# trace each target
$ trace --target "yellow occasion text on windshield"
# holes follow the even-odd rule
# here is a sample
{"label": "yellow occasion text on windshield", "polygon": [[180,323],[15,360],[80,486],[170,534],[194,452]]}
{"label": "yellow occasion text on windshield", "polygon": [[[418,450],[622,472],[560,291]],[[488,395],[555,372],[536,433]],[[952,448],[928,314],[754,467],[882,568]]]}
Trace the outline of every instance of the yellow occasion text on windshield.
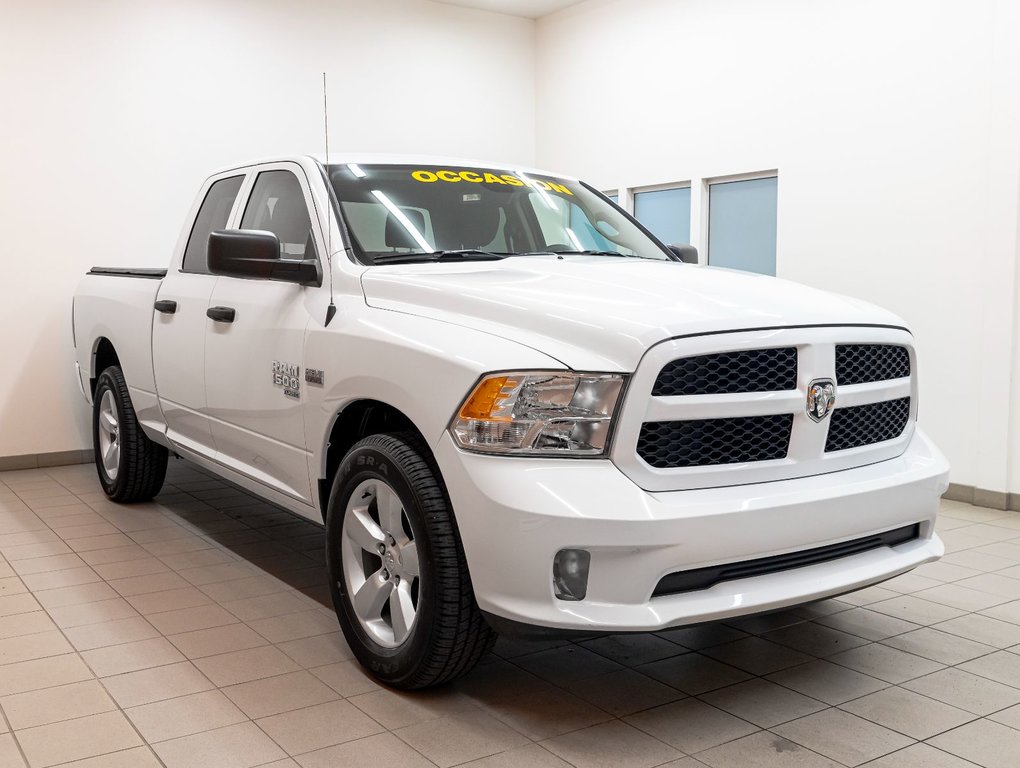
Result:
{"label": "yellow occasion text on windshield", "polygon": [[550,191],[572,196],[572,192],[562,184],[527,178],[523,179],[511,174],[502,174],[498,175],[494,173],[468,170],[461,171],[443,170],[434,171],[424,170],[415,170],[411,175],[414,180],[423,183],[433,183],[437,181],[452,183],[464,182],[475,183],[497,184],[520,187],[526,186],[546,191]]}

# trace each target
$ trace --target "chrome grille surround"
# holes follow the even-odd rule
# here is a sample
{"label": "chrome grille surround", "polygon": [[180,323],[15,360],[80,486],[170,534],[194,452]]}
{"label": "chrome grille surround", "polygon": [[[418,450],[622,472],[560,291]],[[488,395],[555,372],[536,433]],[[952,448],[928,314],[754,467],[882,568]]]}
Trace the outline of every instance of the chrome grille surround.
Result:
{"label": "chrome grille surround", "polygon": [[[845,385],[836,378],[836,345],[888,345],[906,348],[911,371],[917,370],[911,335],[901,328],[861,326],[813,327],[708,334],[668,340],[654,346],[644,355],[632,377],[619,416],[610,457],[625,474],[643,489],[656,492],[718,487],[789,479],[848,469],[896,457],[903,452],[912,436],[917,402],[915,376]],[[792,423],[785,457],[707,464],[692,458],[675,466],[655,466],[643,459],[638,448],[646,423],[734,420],[788,414]],[[708,355],[770,349],[795,346],[798,354],[796,388],[781,391],[659,396],[651,393],[664,366],[679,359]],[[893,439],[826,452],[830,423],[841,409],[909,397],[908,417],[902,431]],[[834,412],[816,424],[809,418],[806,410],[808,384],[824,377],[836,380],[836,399]]]}

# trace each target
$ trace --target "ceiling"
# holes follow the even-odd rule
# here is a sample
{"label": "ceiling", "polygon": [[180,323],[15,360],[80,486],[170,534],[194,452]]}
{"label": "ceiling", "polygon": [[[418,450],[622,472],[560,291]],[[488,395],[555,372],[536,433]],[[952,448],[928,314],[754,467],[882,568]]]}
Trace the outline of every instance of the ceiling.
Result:
{"label": "ceiling", "polygon": [[467,7],[471,7],[495,12],[531,18],[538,18],[579,3],[584,0],[436,0],[440,2]]}

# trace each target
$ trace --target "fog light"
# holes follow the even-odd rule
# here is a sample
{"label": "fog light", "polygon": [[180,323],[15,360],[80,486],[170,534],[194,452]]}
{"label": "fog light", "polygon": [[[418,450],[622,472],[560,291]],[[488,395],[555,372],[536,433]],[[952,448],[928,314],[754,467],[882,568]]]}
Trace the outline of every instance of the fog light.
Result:
{"label": "fog light", "polygon": [[556,554],[553,564],[553,584],[556,597],[561,600],[570,601],[580,601],[584,599],[586,594],[590,562],[590,554],[587,550],[575,549],[563,549]]}

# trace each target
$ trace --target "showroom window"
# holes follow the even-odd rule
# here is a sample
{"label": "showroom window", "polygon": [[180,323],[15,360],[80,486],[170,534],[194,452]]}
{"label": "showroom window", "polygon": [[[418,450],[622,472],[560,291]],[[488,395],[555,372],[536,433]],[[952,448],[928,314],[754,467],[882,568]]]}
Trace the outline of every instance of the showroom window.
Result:
{"label": "showroom window", "polygon": [[777,200],[778,180],[776,176],[728,181],[709,182],[709,195],[708,263],[712,266],[725,267],[771,275],[776,275]]}
{"label": "showroom window", "polygon": [[181,269],[185,272],[208,274],[207,261],[207,251],[209,235],[212,231],[224,229],[244,178],[243,174],[215,181],[209,189],[197,215],[186,248]]}
{"label": "showroom window", "polygon": [[241,229],[267,230],[276,234],[280,242],[282,259],[314,258],[314,246],[311,234],[311,225],[308,210],[300,184],[293,172],[282,170],[260,172],[241,222]]}
{"label": "showroom window", "polygon": [[691,190],[689,186],[664,189],[639,191],[634,194],[634,216],[661,241],[667,244],[685,244],[690,242],[691,232]]}

